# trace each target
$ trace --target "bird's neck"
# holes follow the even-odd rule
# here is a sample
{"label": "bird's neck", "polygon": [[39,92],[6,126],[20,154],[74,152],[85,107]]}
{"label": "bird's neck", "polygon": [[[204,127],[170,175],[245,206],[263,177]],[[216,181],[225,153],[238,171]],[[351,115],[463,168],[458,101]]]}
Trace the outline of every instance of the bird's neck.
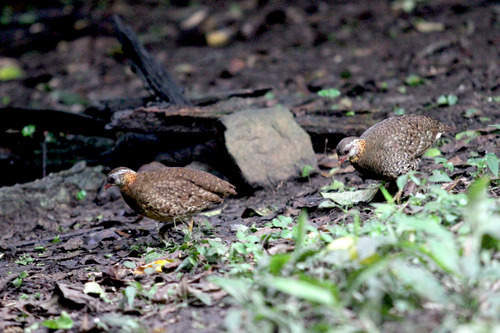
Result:
{"label": "bird's neck", "polygon": [[134,173],[130,172],[123,175],[123,185],[121,188],[122,191],[128,191],[130,186],[136,181],[137,177],[137,173],[133,172]]}
{"label": "bird's neck", "polygon": [[363,154],[366,148],[366,140],[362,139],[358,139],[357,146],[358,149],[356,154],[354,156],[350,156],[348,160],[352,163],[356,163],[360,158]]}

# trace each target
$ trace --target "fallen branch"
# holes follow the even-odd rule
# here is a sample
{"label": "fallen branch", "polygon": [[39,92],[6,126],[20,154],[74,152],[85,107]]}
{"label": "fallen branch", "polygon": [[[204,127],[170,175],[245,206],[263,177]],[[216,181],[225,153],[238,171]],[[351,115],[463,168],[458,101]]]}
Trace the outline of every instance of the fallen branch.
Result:
{"label": "fallen branch", "polygon": [[183,97],[184,90],[182,87],[175,83],[173,79],[161,64],[158,63],[154,58],[144,47],[139,41],[137,37],[130,27],[125,25],[117,15],[113,17],[119,40],[122,45],[123,53],[130,61],[135,73],[140,77],[144,84],[152,90],[157,97],[166,102],[176,105],[190,105],[192,104]]}

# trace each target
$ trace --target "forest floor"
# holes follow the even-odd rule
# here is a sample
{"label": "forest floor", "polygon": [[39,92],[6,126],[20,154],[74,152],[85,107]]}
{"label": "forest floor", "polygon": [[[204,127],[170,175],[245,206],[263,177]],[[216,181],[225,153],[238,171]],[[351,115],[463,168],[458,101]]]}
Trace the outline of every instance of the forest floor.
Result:
{"label": "forest floor", "polygon": [[[498,170],[500,115],[500,7],[493,1],[410,1],[416,8],[399,9],[400,1],[376,1],[296,2],[272,1],[257,8],[256,1],[244,0],[230,3],[213,1],[205,6],[175,7],[151,1],[141,5],[122,1],[92,9],[92,15],[77,22],[85,27],[101,27],[75,38],[29,52],[3,54],[0,60],[21,67],[25,77],[0,83],[2,106],[83,112],[88,103],[117,98],[143,98],[149,96],[139,79],[120,60],[118,40],[110,34],[110,16],[116,12],[136,31],[148,50],[165,65],[192,98],[233,90],[272,87],[264,102],[267,106],[282,105],[298,113],[305,108],[319,108],[339,118],[370,114],[374,122],[393,115],[419,113],[431,116],[455,127],[455,133],[446,133],[420,165],[420,186],[398,205],[380,194],[374,204],[340,205],[324,199],[323,192],[364,188],[367,184],[353,168],[338,169],[334,147],[344,133],[322,135],[311,134],[321,171],[280,185],[230,197],[213,215],[197,215],[195,229],[166,244],[157,237],[158,222],[147,219],[132,224],[136,216],[116,192],[103,190],[106,171],[118,165],[80,165],[75,173],[98,185],[85,193],[67,186],[72,199],[66,204],[45,209],[27,207],[0,220],[0,332],[34,332],[60,328],[72,331],[175,332],[262,331],[266,332],[389,331],[427,331],[439,328],[452,331],[464,324],[498,328],[500,273],[481,270],[500,268],[498,233]],[[409,219],[440,226],[426,230],[411,223]],[[205,23],[192,30],[185,29],[200,15]],[[324,98],[317,92],[338,90],[341,96]],[[35,180],[40,174],[25,174],[18,179]],[[490,184],[480,182],[483,175],[492,179]],[[477,262],[466,256],[476,250]],[[356,135],[368,127],[362,121]],[[19,192],[32,196],[29,186]],[[336,253],[346,249],[347,258]],[[152,160],[137,160],[138,166]],[[209,46],[203,40],[211,35]],[[477,227],[486,220],[492,224]]]}

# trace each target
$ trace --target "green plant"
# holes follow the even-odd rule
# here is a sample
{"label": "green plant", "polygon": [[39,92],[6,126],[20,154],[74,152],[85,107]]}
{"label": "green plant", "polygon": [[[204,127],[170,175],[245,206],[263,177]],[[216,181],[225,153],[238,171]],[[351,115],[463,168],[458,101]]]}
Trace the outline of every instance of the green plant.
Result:
{"label": "green plant", "polygon": [[500,95],[496,96],[489,96],[487,99],[488,102],[500,102]]}
{"label": "green plant", "polygon": [[26,265],[30,264],[34,262],[34,259],[28,254],[24,254],[18,258],[15,262],[17,264],[25,266]]}
{"label": "green plant", "polygon": [[340,96],[341,94],[341,92],[337,89],[332,88],[328,89],[323,89],[317,92],[318,96],[326,98],[332,100],[330,99],[334,99]]}
{"label": "green plant", "polygon": [[89,100],[88,100],[79,94],[71,91],[59,90],[55,90],[50,93],[50,94],[53,99],[58,101],[60,103],[66,105],[81,105],[85,107],[90,105],[90,104]]}
{"label": "green plant", "polygon": [[33,137],[33,135],[36,130],[36,126],[32,124],[31,124],[24,127],[23,128],[21,132],[24,137]]}
{"label": "green plant", "polygon": [[382,91],[387,91],[388,89],[388,83],[385,81],[381,82],[379,85],[379,89]]}
{"label": "green plant", "polygon": [[439,149],[437,148],[429,148],[424,154],[423,156],[426,157],[436,157],[441,155],[441,153]]}
{"label": "green plant", "polygon": [[308,177],[314,172],[315,168],[313,166],[309,165],[305,165],[302,169],[302,171],[301,175],[303,178]]}
{"label": "green plant", "polygon": [[394,113],[396,116],[403,115],[406,113],[405,109],[403,108],[398,107],[394,108]]}
{"label": "green plant", "polygon": [[437,100],[437,104],[440,106],[450,106],[455,105],[458,101],[458,97],[452,94],[448,94],[450,95],[440,95]]}
{"label": "green plant", "polygon": [[27,277],[28,277],[28,273],[24,271],[23,272],[19,274],[19,276],[14,279],[12,283],[15,288],[19,288],[22,284],[23,280]]}
{"label": "green plant", "polygon": [[38,18],[35,11],[29,11],[20,15],[18,19],[19,23],[22,24],[27,25],[31,25],[35,23]]}
{"label": "green plant", "polygon": [[0,24],[5,25],[12,23],[13,9],[11,6],[3,6],[2,8],[2,12],[0,16]]}
{"label": "green plant", "polygon": [[163,257],[164,253],[163,251],[152,248],[148,248],[147,251],[147,253],[143,256],[145,263],[150,263],[162,257]]}
{"label": "green plant", "polygon": [[44,326],[50,329],[58,330],[59,329],[70,329],[73,327],[74,323],[70,316],[69,315],[66,311],[62,311],[60,316],[55,318],[55,319],[46,320],[42,322],[42,326]]}
{"label": "green plant", "polygon": [[6,106],[10,104],[11,102],[11,97],[6,95],[5,95],[1,97],[1,102],[2,106]]}
{"label": "green plant", "polygon": [[125,310],[125,305],[127,305],[128,309],[134,309],[134,304],[136,299],[139,298],[144,301],[148,304],[151,304],[157,291],[157,288],[162,284],[154,284],[147,288],[146,288],[140,283],[136,281],[132,281],[122,290],[123,298],[120,307]]}
{"label": "green plant", "polygon": [[494,177],[498,179],[499,163],[499,159],[495,154],[491,153],[487,153],[484,157],[480,158],[475,158],[467,160],[467,164],[476,167],[476,171],[472,172],[471,175],[475,178],[486,176],[488,169]]}
{"label": "green plant", "polygon": [[391,7],[395,10],[400,10],[405,12],[406,13],[410,13],[414,11],[416,7],[419,2],[423,2],[425,0],[395,0],[391,3]]}
{"label": "green plant", "polygon": [[468,108],[463,115],[464,118],[472,118],[478,114],[479,110],[475,108]]}
{"label": "green plant", "polygon": [[460,132],[455,135],[455,140],[463,140],[466,142],[464,143],[469,143],[472,139],[479,136],[481,134],[477,131],[472,130],[468,130],[466,131]]}
{"label": "green plant", "polygon": [[87,196],[87,192],[83,189],[82,189],[78,191],[76,195],[77,200],[84,200]]}
{"label": "green plant", "polygon": [[25,75],[25,73],[18,65],[14,64],[8,64],[0,66],[0,81],[9,81],[21,78]]}
{"label": "green plant", "polygon": [[272,92],[267,92],[264,96],[267,101],[268,101],[276,99],[276,97],[274,93]]}
{"label": "green plant", "polygon": [[453,172],[454,168],[454,167],[453,163],[449,162],[446,158],[438,157],[436,157],[434,158],[435,164],[442,164],[449,172]]}
{"label": "green plant", "polygon": [[424,79],[423,79],[417,75],[413,74],[410,75],[405,78],[405,83],[409,86],[417,86],[424,83],[425,82]]}
{"label": "green plant", "polygon": [[325,186],[320,190],[323,192],[333,191],[340,190],[344,189],[345,185],[345,184],[337,180],[338,179],[333,179],[331,183],[327,186]]}
{"label": "green plant", "polygon": [[[472,320],[500,320],[498,298],[495,294],[488,291],[491,282],[500,280],[500,263],[493,255],[500,249],[499,217],[492,199],[487,197],[488,181],[481,177],[471,186],[468,194],[447,192],[437,185],[419,180],[413,173],[398,180],[398,186],[403,186],[410,177],[419,186],[402,209],[390,200],[386,203],[371,204],[373,215],[361,222],[361,212],[354,208],[349,210],[344,219],[328,227],[328,232],[322,231],[307,223],[307,215],[303,213],[294,221],[284,217],[277,218],[265,226],[272,228],[292,228],[293,248],[292,252],[271,254],[262,251],[256,258],[253,270],[244,272],[230,271],[226,277],[215,277],[210,279],[230,294],[240,307],[229,312],[225,323],[229,330],[256,331],[324,332],[333,327],[340,331],[365,331],[367,322],[371,322],[373,331],[383,331],[385,324],[425,311],[425,304],[434,304],[434,314],[442,318],[438,323],[443,330],[456,331]],[[248,229],[241,240],[250,241],[253,231]],[[445,173],[437,172],[434,177],[448,177]],[[438,161],[449,168],[445,159]]]}
{"label": "green plant", "polygon": [[112,301],[107,298],[107,294],[103,288],[96,282],[95,281],[91,281],[86,283],[85,283],[83,291],[86,294],[91,294],[99,296],[102,300],[108,303],[112,303]]}
{"label": "green plant", "polygon": [[340,74],[340,77],[346,79],[350,78],[352,75],[352,73],[347,69],[343,69]]}

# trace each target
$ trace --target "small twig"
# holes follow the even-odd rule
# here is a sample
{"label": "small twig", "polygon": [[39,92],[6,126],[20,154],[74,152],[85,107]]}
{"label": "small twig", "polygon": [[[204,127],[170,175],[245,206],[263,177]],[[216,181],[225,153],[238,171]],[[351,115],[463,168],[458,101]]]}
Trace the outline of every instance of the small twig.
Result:
{"label": "small twig", "polygon": [[46,173],[47,159],[47,152],[46,141],[45,139],[42,143],[42,173],[43,177],[46,177]]}
{"label": "small twig", "polygon": [[415,57],[418,59],[423,58],[429,56],[446,49],[450,47],[458,41],[456,39],[452,39],[450,40],[442,40],[431,44],[416,53]]}

